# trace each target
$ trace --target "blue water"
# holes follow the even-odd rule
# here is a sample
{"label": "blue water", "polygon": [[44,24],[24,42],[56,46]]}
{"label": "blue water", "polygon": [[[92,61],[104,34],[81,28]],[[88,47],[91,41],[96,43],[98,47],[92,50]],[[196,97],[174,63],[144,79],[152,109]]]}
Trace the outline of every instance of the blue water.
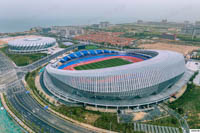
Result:
{"label": "blue water", "polygon": [[[5,109],[1,110],[0,111],[0,133],[22,133],[22,128],[9,116]],[[1,100],[0,102],[0,107],[2,107]]]}
{"label": "blue water", "polygon": [[2,19],[0,16],[0,33],[19,32],[21,32],[29,30],[34,27],[39,27],[37,26],[43,27],[60,26],[78,25],[83,24],[87,24],[81,21],[66,19],[67,18],[59,19],[37,19],[34,17],[35,18],[19,19]]}
{"label": "blue water", "polygon": [[[40,27],[62,26],[75,26],[93,24],[101,22],[99,21],[104,21],[106,20],[105,19],[102,19],[103,16],[99,17],[96,17],[96,15],[93,17],[88,17],[84,15],[74,16],[74,15],[66,17],[58,17],[58,18],[54,16],[50,17],[46,17],[50,15],[44,15],[44,16],[40,18],[37,16],[33,16],[27,15],[31,17],[19,18],[14,16],[17,16],[14,14],[13,13],[11,18],[2,18],[4,17],[0,15],[0,33],[15,32],[21,32],[25,31],[30,30],[30,28],[41,26]],[[123,18],[122,20],[122,17],[120,21],[118,16],[116,19],[112,19],[110,16],[109,19],[106,19],[108,21],[109,21],[114,24],[115,23],[122,23],[133,22],[132,18],[127,17],[127,19]],[[7,8],[7,10],[10,10],[10,8]],[[3,13],[1,13],[7,15],[9,14]],[[7,1],[5,0],[4,0],[5,2]],[[55,15],[58,16],[58,14]],[[66,2],[68,2],[67,0]]]}
{"label": "blue water", "polygon": [[128,56],[135,57],[137,56],[126,55],[114,54],[108,55],[110,54],[106,55],[101,55],[91,56],[87,57],[79,58],[70,62],[66,62],[68,63],[62,65],[58,67],[58,69],[62,69],[71,65],[80,63],[85,62],[86,62],[99,59],[107,57],[116,56]]}

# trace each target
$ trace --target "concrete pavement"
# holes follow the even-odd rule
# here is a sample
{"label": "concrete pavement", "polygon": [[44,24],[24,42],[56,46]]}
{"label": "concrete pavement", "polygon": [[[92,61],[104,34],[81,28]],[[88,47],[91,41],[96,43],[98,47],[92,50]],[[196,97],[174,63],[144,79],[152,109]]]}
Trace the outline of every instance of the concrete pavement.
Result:
{"label": "concrete pavement", "polygon": [[[68,121],[62,119],[49,112],[46,110],[35,101],[30,95],[26,93],[26,89],[25,88],[21,82],[21,78],[17,79],[18,77],[15,71],[13,71],[13,76],[11,77],[15,77],[13,82],[13,78],[7,78],[5,87],[4,89],[6,93],[8,101],[12,104],[13,108],[22,116],[24,122],[26,120],[26,124],[33,125],[34,125],[32,129],[36,132],[40,132],[43,131],[51,133],[61,133],[65,132],[69,133],[72,132],[83,133],[87,133],[94,132],[89,130],[82,127],[76,125]],[[14,70],[13,64],[7,60],[6,56],[5,58],[0,52],[0,58],[3,60],[0,60],[1,67],[1,74],[8,74],[8,71],[5,72],[5,69],[10,71]],[[8,64],[4,65],[6,62]],[[8,67],[6,66],[11,66],[13,67]],[[7,68],[2,68],[3,67],[7,67]],[[5,76],[1,77],[4,78],[4,77]],[[19,76],[22,77],[24,76]]]}
{"label": "concrete pavement", "polygon": [[172,109],[167,106],[163,104],[160,104],[160,107],[164,109],[166,111],[171,115],[177,118],[178,119],[182,129],[183,133],[189,133],[190,131],[189,132],[189,127],[186,120],[179,114]]}

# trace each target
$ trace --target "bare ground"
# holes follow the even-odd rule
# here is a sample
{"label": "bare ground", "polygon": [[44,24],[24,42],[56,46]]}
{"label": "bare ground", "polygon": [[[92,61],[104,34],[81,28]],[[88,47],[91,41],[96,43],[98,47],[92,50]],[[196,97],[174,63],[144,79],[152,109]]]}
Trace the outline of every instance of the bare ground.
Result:
{"label": "bare ground", "polygon": [[86,113],[85,116],[85,120],[86,118],[87,123],[92,125],[100,116],[96,114],[92,114]]}
{"label": "bare ground", "polygon": [[6,44],[8,42],[2,41],[0,39],[0,45]]}
{"label": "bare ground", "polygon": [[180,91],[175,95],[176,97],[176,99],[174,98],[170,98],[169,101],[172,102],[176,100],[180,97],[183,95],[187,88],[187,85],[183,86],[185,87],[182,87]]}
{"label": "bare ground", "polygon": [[137,121],[143,119],[144,117],[147,113],[143,112],[139,112],[137,113],[132,113],[134,114],[133,121]]}
{"label": "bare ground", "polygon": [[167,43],[159,42],[158,43],[152,44],[143,44],[139,45],[139,48],[150,49],[164,50],[168,50],[178,52],[184,54],[182,55],[186,55],[194,50],[200,49],[200,47],[196,46],[180,45]]}

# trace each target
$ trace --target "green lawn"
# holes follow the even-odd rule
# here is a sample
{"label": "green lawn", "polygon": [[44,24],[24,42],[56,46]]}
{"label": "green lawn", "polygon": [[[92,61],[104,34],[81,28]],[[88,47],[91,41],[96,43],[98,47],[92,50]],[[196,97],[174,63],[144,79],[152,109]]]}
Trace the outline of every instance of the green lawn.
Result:
{"label": "green lawn", "polygon": [[60,105],[59,107],[55,109],[58,112],[73,119],[77,120],[81,122],[93,125],[93,126],[109,130],[115,131],[121,133],[143,133],[145,132],[141,132],[133,131],[133,125],[130,123],[118,123],[117,121],[117,117],[116,113],[106,113],[95,111],[86,110],[85,108],[81,107],[69,107],[64,105]]}
{"label": "green lawn", "polygon": [[89,45],[85,46],[85,49],[88,50],[94,49],[98,49],[100,47],[93,45]]}
{"label": "green lawn", "polygon": [[186,92],[184,93],[182,97],[181,97],[177,100],[174,102],[169,104],[169,108],[170,107],[175,110],[180,114],[183,116],[185,116],[186,114],[187,118],[186,119],[188,123],[190,128],[199,129],[200,127],[200,87],[198,87],[192,84],[188,84]]}
{"label": "green lawn", "polygon": [[119,58],[113,58],[115,59],[110,59],[97,62],[88,64],[82,65],[75,67],[73,67],[77,70],[86,70],[95,69],[106,68],[111,67],[124,65],[133,63],[126,60]]}
{"label": "green lawn", "polygon": [[32,72],[30,72],[26,75],[25,79],[27,83],[32,90],[34,94],[35,95],[46,105],[47,105],[56,111],[64,115],[80,122],[86,123],[97,127],[109,130],[116,131],[122,133],[143,133],[145,132],[141,132],[133,131],[133,124],[117,123],[117,117],[116,113],[111,113],[107,112],[103,113],[104,112],[94,111],[88,110],[83,107],[79,107],[67,106],[62,104],[58,106],[55,106],[49,103],[48,100],[45,99],[44,95],[39,94],[39,92],[36,87],[35,84],[35,77],[39,71],[40,69],[40,68]]}
{"label": "green lawn", "polygon": [[61,41],[59,44],[60,49],[61,48],[68,48],[69,46],[64,45]]}
{"label": "green lawn", "polygon": [[11,54],[7,52],[8,47],[3,47],[5,48],[1,48],[0,50],[13,61],[14,61],[14,63],[18,66],[25,66],[34,62],[48,55],[44,53],[27,54],[23,55],[19,54]]}
{"label": "green lawn", "polygon": [[175,117],[169,116],[167,117],[155,120],[148,122],[144,122],[147,124],[155,125],[164,126],[177,127],[181,126],[179,124],[179,122]]}
{"label": "green lawn", "polygon": [[110,130],[115,131],[121,133],[145,133],[141,131],[134,131],[133,128],[133,124],[131,123],[119,123],[117,122],[117,118],[116,114],[112,113],[101,113],[101,116],[95,121],[93,125],[97,127],[109,130],[112,129]]}

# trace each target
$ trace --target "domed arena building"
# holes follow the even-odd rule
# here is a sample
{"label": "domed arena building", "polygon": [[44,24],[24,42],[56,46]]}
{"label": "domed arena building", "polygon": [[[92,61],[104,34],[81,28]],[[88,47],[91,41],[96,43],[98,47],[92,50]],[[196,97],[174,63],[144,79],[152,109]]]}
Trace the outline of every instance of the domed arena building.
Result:
{"label": "domed arena building", "polygon": [[159,50],[137,50],[117,51],[102,49],[97,50],[85,50],[72,53],[66,56],[57,62],[56,63],[47,65],[45,70],[42,76],[42,80],[45,87],[48,90],[54,95],[65,101],[72,101],[78,103],[82,103],[85,105],[91,105],[105,107],[136,107],[145,105],[149,105],[161,102],[169,98],[176,90],[172,89],[172,86],[186,73],[185,61],[183,55],[175,52]]}
{"label": "domed arena building", "polygon": [[36,53],[40,52],[47,51],[47,49],[55,45],[56,43],[56,39],[48,37],[32,37],[28,38],[24,38],[13,40],[8,42],[9,51],[15,53]]}

